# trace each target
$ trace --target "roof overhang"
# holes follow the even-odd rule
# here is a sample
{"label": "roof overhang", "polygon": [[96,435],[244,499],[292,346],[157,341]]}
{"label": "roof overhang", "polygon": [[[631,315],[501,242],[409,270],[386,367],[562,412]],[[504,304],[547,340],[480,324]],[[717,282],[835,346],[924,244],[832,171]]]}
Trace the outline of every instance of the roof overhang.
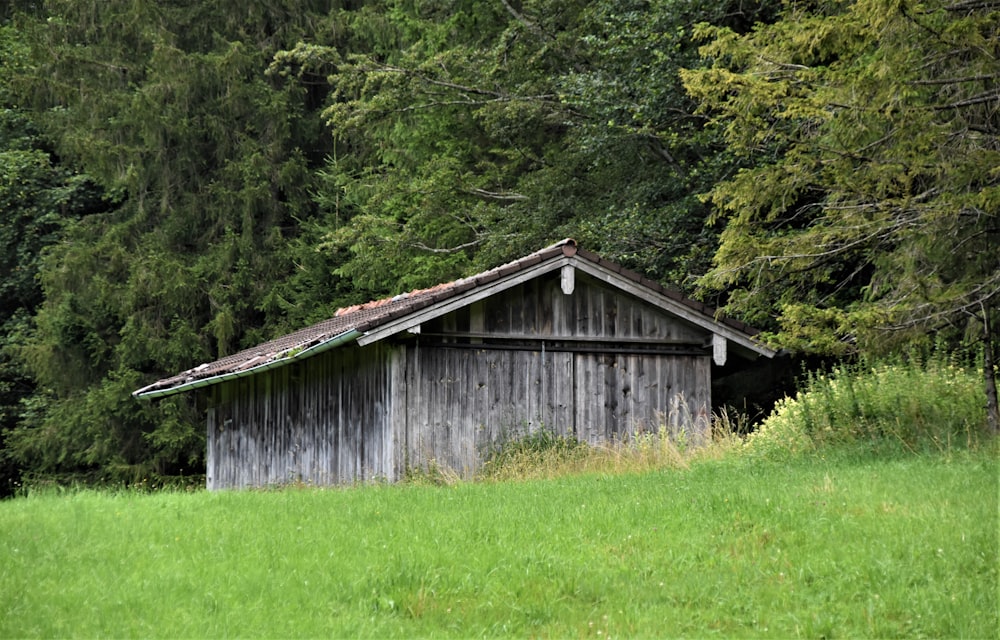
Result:
{"label": "roof overhang", "polygon": [[696,326],[733,343],[743,355],[773,357],[777,352],[765,346],[743,333],[710,316],[700,313],[686,304],[651,289],[601,264],[573,255],[543,262],[469,291],[465,293],[424,308],[365,332],[357,341],[359,345],[364,346],[408,330],[414,329],[423,323],[506,290],[544,274],[570,267],[624,291]]}
{"label": "roof overhang", "polygon": [[[777,352],[756,341],[746,326],[737,321],[716,317],[715,311],[620,266],[577,247],[573,240],[565,240],[519,260],[472,277],[450,283],[453,289],[431,289],[414,292],[429,297],[408,309],[387,309],[384,315],[358,319],[355,323],[338,327],[332,336],[301,347],[284,348],[271,354],[255,353],[255,359],[269,358],[253,367],[253,359],[219,374],[199,377],[198,372],[204,365],[173,378],[159,381],[133,392],[133,396],[147,399],[167,396],[251,375],[293,363],[351,342],[366,346],[406,331],[417,333],[421,324],[502,292],[543,275],[561,270],[561,288],[566,295],[573,292],[576,271],[633,296],[710,334],[706,346],[712,349],[714,362],[724,365],[728,344],[740,355],[750,359],[758,356],[773,357]],[[390,300],[406,299],[401,295]]]}
{"label": "roof overhang", "polygon": [[301,350],[291,352],[283,357],[277,358],[257,366],[204,378],[198,378],[175,386],[157,389],[155,383],[131,393],[136,398],[152,399],[167,396],[216,384],[224,381],[253,375],[268,370],[287,365],[337,347],[354,340],[363,334],[353,329],[344,333]]}

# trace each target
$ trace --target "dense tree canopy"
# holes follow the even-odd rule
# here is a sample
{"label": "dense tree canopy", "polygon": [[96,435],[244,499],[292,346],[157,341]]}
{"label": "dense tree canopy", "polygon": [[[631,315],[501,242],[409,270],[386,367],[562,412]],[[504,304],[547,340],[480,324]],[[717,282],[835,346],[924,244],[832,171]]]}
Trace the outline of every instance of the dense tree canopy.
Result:
{"label": "dense tree canopy", "polygon": [[[16,428],[20,416],[33,405],[37,386],[18,355],[18,349],[30,332],[32,316],[44,300],[38,280],[43,251],[58,241],[69,222],[107,208],[100,191],[86,176],[76,174],[61,166],[43,139],[29,112],[18,108],[4,79],[0,77],[0,496],[11,493],[20,481],[19,466],[7,455],[6,438]],[[25,63],[28,49],[9,26],[0,26],[0,57],[7,71],[13,73]]]}
{"label": "dense tree canopy", "polygon": [[186,397],[140,404],[128,393],[147,382],[329,316],[339,306],[451,279],[569,236],[656,279],[693,290],[703,273],[703,293],[774,329],[789,346],[828,350],[873,343],[883,328],[901,328],[908,340],[985,313],[995,303],[997,283],[997,12],[991,3],[797,3],[688,0],[280,0],[273,2],[182,0],[161,3],[48,1],[10,3],[0,9],[0,249],[0,426],[2,459],[15,474],[124,479],[200,472],[204,437],[197,408]]}
{"label": "dense tree canopy", "polygon": [[147,377],[226,353],[260,337],[276,301],[273,285],[291,270],[286,241],[298,233],[296,221],[311,216],[310,166],[317,166],[329,147],[318,117],[309,117],[305,92],[270,81],[262,74],[274,53],[316,29],[309,20],[327,15],[325,5],[315,14],[308,3],[159,3],[105,2],[90,4],[49,1],[40,15],[16,14],[13,27],[27,48],[23,63],[9,79],[9,100],[32,112],[62,166],[85,172],[110,204],[103,212],[63,221],[60,240],[41,259],[40,281],[44,298],[16,351],[39,389],[7,445],[24,466],[38,472],[87,472],[126,478],[198,469],[203,437],[189,405],[179,401],[140,406],[128,394]]}
{"label": "dense tree canopy", "polygon": [[780,20],[744,35],[704,24],[698,34],[713,41],[702,49],[713,67],[685,73],[686,86],[715,118],[732,150],[756,161],[710,191],[710,198],[727,224],[706,285],[730,289],[733,307],[758,320],[777,313],[780,325],[776,338],[792,348],[838,352],[855,349],[882,350],[905,341],[968,332],[982,342],[988,391],[995,409],[992,331],[1000,289],[1000,6],[993,2],[860,0],[849,3],[818,4],[787,2]]}
{"label": "dense tree canopy", "polygon": [[703,133],[703,121],[680,86],[677,69],[697,61],[696,47],[690,40],[690,25],[702,19],[744,30],[765,13],[763,9],[740,9],[738,3],[620,2],[559,2],[522,3],[419,3],[403,14],[393,3],[344,19],[361,32],[374,19],[384,39],[370,50],[345,54],[342,48],[304,44],[279,55],[270,72],[312,83],[327,78],[332,90],[325,114],[338,145],[323,174],[322,200],[332,219],[323,246],[345,257],[336,272],[352,280],[360,298],[394,282],[398,288],[426,285],[510,257],[528,247],[570,235],[653,276],[684,283],[688,274],[704,268],[714,247],[714,234],[703,225],[708,210],[695,196],[731,167],[717,136]]}
{"label": "dense tree canopy", "polygon": [[[715,40],[702,51],[715,62],[712,68],[686,74],[687,85],[722,126],[732,150],[763,160],[712,189],[711,197],[728,223],[709,283],[737,287],[736,304],[748,310],[769,311],[776,303],[783,313],[785,336],[797,345],[795,328],[828,325],[834,337],[849,341],[885,338],[867,329],[935,328],[965,314],[977,314],[1000,293],[999,213],[1000,205],[1000,11],[989,3],[871,1],[817,6],[789,2],[782,20],[743,36],[705,25],[699,34]],[[819,337],[812,333],[800,336],[811,344]],[[781,296],[760,294],[777,287]]]}

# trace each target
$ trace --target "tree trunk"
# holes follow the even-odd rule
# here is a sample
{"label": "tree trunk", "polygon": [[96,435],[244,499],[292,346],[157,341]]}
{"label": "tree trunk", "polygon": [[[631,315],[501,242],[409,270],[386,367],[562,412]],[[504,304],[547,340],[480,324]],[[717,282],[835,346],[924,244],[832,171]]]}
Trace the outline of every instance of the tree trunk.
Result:
{"label": "tree trunk", "polygon": [[984,338],[983,365],[984,378],[987,401],[987,419],[990,432],[994,434],[1000,434],[1000,406],[998,406],[998,398],[995,372],[994,367],[994,342],[990,315],[992,310],[988,307],[983,307]]}

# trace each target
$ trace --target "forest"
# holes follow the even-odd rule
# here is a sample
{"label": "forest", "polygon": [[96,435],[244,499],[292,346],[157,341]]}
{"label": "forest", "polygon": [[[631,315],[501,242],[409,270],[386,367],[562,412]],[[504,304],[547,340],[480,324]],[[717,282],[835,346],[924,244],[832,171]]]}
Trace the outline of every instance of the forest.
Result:
{"label": "forest", "polygon": [[329,317],[337,308],[469,275],[566,237],[657,281],[672,285],[760,328],[771,346],[842,359],[930,349],[970,359],[980,370],[992,428],[997,431],[996,367],[1000,258],[1000,2],[989,0],[275,0],[265,3],[242,0],[11,0],[0,12],[0,495],[31,481],[130,482],[203,473],[205,436],[198,406],[188,397],[140,402],[130,392],[150,382]]}

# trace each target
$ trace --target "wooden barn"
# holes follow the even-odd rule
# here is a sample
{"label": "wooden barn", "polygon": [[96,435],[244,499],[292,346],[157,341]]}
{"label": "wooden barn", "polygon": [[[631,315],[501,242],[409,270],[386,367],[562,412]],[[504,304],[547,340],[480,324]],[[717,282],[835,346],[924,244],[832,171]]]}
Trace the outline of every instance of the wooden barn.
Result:
{"label": "wooden barn", "polygon": [[329,320],[139,389],[133,395],[149,399],[192,390],[203,394],[207,405],[207,484],[209,489],[272,485],[298,481],[324,485],[377,478],[398,480],[409,466],[434,461],[465,475],[475,472],[485,451],[500,440],[543,427],[593,443],[629,437],[640,430],[657,430],[663,422],[697,440],[709,430],[712,371],[732,358],[771,357],[773,352],[754,341],[751,330],[738,321],[716,318],[713,310],[565,240],[523,258],[475,276],[340,310]]}

